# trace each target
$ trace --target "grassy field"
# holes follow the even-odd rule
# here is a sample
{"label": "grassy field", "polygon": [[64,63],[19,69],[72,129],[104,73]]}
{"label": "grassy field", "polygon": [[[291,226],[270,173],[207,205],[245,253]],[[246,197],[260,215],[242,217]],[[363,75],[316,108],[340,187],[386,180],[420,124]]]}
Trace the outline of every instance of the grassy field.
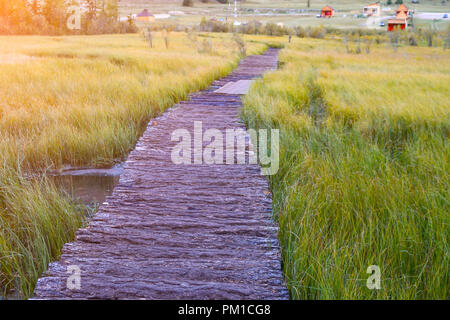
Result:
{"label": "grassy field", "polygon": [[30,296],[37,279],[46,268],[48,264],[58,256],[63,245],[72,240],[76,231],[83,223],[86,212],[84,208],[73,203],[59,192],[56,188],[44,179],[31,182],[25,179],[13,169],[0,166],[0,299],[5,296],[17,299]]}
{"label": "grassy field", "polygon": [[[258,21],[263,22],[282,23],[289,27],[299,26],[317,26],[321,25],[340,28],[347,28],[366,27],[367,19],[354,18],[354,15],[362,13],[363,7],[374,2],[361,0],[341,0],[337,1],[317,0],[311,0],[310,16],[293,15],[282,11],[288,9],[307,9],[307,0],[247,0],[239,5],[240,16],[238,20],[243,22]],[[183,15],[173,15],[168,19],[162,19],[157,22],[192,26],[198,25],[203,17],[216,18],[220,17],[233,19],[233,13],[234,7],[226,5],[213,1],[206,3],[194,0],[194,7],[182,7],[182,1],[176,0],[171,1],[149,0],[121,0],[119,4],[121,16],[140,13],[145,8],[156,14],[167,13],[171,11],[181,11]],[[449,12],[450,8],[449,2],[443,5],[440,0],[424,0],[417,4],[412,4],[409,0],[405,2],[407,6],[420,12]],[[336,15],[333,19],[316,19],[316,15],[325,5],[329,5],[337,10]],[[449,25],[449,21],[441,20],[434,23],[436,27],[445,30]],[[421,26],[430,26],[432,20],[416,20]],[[265,9],[279,9],[281,12],[261,11]],[[386,6],[383,1],[383,6],[394,10],[398,5]],[[254,10],[259,10],[262,14],[258,15]],[[385,12],[384,15],[389,15],[393,12]]]}
{"label": "grassy field", "polygon": [[[450,54],[440,48],[401,47],[396,52],[385,44],[372,45],[370,54],[347,54],[342,42],[294,38],[293,43],[281,52],[280,69],[255,84],[245,102],[244,118],[250,127],[275,127],[281,129],[281,170],[271,181],[274,198],[275,217],[279,220],[285,273],[292,297],[298,299],[449,298],[449,226],[449,162],[450,106],[449,102]],[[66,166],[108,166],[124,158],[133,147],[149,120],[192,92],[206,87],[212,80],[227,74],[240,59],[231,34],[203,34],[195,40],[183,33],[170,33],[168,50],[162,35],[155,32],[153,49],[138,35],[66,37],[0,37],[0,296],[15,290],[17,297],[30,297],[37,278],[84,222],[86,208],[72,203],[43,178],[30,181],[23,175]],[[268,43],[287,42],[287,38],[244,36],[248,43],[248,53],[260,53]],[[380,266],[382,274],[382,290],[372,291],[366,287],[367,269],[371,264]],[[212,50],[202,50],[204,41],[212,43]]]}
{"label": "grassy field", "polygon": [[[23,169],[57,168],[63,165],[82,166],[101,166],[110,165],[127,155],[151,118],[184,97],[190,92],[206,87],[212,80],[229,72],[239,59],[230,35],[225,39],[211,39],[213,52],[199,54],[195,44],[184,34],[172,33],[169,37],[169,50],[167,50],[160,34],[154,34],[154,50],[150,48],[138,35],[91,37],[44,38],[38,37],[0,38],[0,45],[5,56],[25,55],[33,59],[23,63],[0,64],[0,96],[2,100],[0,107],[0,153],[1,161],[10,166],[20,165]],[[250,50],[260,50],[265,46],[256,43]]]}
{"label": "grassy field", "polygon": [[[199,1],[194,1],[194,7],[182,7],[182,1],[178,0],[119,0],[119,6],[122,13],[135,13],[144,8],[147,8],[156,13],[167,13],[167,11],[181,11],[188,13],[197,14],[208,11],[216,13],[228,11],[228,4],[221,4],[216,1],[212,0],[207,3],[203,3]],[[302,9],[307,9],[307,0],[248,0],[238,4],[240,9],[252,8],[293,9],[299,8]],[[365,5],[373,3],[373,1],[357,0],[310,0],[310,9],[320,9],[327,5],[331,6],[337,10],[344,11],[362,10]],[[446,7],[448,9],[449,4],[442,4],[440,0],[425,0],[419,1],[419,4],[414,4],[409,0],[403,2],[408,6],[416,9],[420,11],[435,12],[443,12]],[[234,0],[231,0],[232,7],[234,10]],[[385,5],[386,1],[382,1],[382,5]],[[394,8],[396,4],[389,6]]]}
{"label": "grassy field", "polygon": [[[0,297],[12,289],[20,296],[28,297],[32,292],[36,280],[49,262],[57,257],[63,244],[71,240],[75,232],[83,222],[83,208],[71,203],[43,178],[31,182],[23,178],[24,174],[69,166],[83,166],[100,167],[110,165],[124,158],[133,147],[145,128],[149,120],[192,92],[206,87],[213,80],[230,72],[240,59],[231,35],[224,38],[198,38],[197,43],[185,34],[173,33],[169,34],[169,50],[165,45],[162,34],[154,33],[153,49],[138,35],[63,37],[0,37],[0,267]],[[261,43],[251,43],[248,47],[248,53],[260,53],[266,46]],[[204,41],[211,42],[211,50],[199,52]]]}
{"label": "grassy field", "polygon": [[[450,83],[450,54],[442,49],[430,48],[400,48],[397,53],[383,45],[372,48],[371,54],[347,54],[341,42],[305,39],[295,39],[293,44],[281,52],[281,69],[266,76],[255,84],[245,102],[244,118],[250,127],[280,128],[280,172],[270,180],[274,196],[274,212],[280,223],[280,234],[285,274],[292,297],[296,299],[448,299],[450,290],[449,280],[449,204],[450,108],[448,83]],[[381,289],[372,291],[366,287],[367,267],[377,264],[381,269]]]}

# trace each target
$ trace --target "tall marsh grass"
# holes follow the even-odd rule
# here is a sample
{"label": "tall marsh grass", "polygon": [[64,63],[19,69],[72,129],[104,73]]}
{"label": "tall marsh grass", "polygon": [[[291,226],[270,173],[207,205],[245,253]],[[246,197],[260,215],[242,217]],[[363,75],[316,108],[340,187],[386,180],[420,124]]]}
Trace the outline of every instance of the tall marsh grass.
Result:
{"label": "tall marsh grass", "polygon": [[[280,54],[282,69],[266,76],[255,84],[245,100],[244,118],[250,127],[280,128],[280,172],[270,180],[274,195],[274,213],[280,224],[280,238],[283,254],[284,270],[291,296],[296,299],[448,299],[450,290],[449,277],[449,206],[450,106],[449,98],[450,68],[450,55],[442,50],[429,48],[402,48],[395,52],[384,46],[375,46],[369,55],[348,55],[342,43],[319,40],[297,40]],[[368,278],[367,267],[377,264],[381,269],[381,290],[369,290],[366,284]]]}
{"label": "tall marsh grass", "polygon": [[[0,46],[9,53],[27,54],[34,59],[22,64],[0,64],[0,154],[1,160],[11,166],[21,163],[23,169],[57,168],[63,165],[81,166],[85,165],[96,166],[110,165],[128,154],[145,128],[149,120],[192,92],[207,87],[210,82],[230,72],[240,59],[231,38],[227,40],[212,39],[213,51],[200,55],[185,34],[170,33],[171,47],[167,50],[162,36],[156,34],[152,50],[138,35],[79,37],[0,37]],[[265,46],[254,44],[251,49],[254,53],[262,50]]]}
{"label": "tall marsh grass", "polygon": [[0,296],[13,295],[17,298],[31,296],[36,281],[40,275],[46,268],[49,262],[57,258],[63,245],[72,240],[75,232],[82,224],[84,220],[84,208],[76,205],[61,195],[62,194],[44,179],[31,182],[25,179],[13,169],[2,167],[0,177]]}
{"label": "tall marsh grass", "polygon": [[[29,297],[32,293],[37,278],[58,255],[63,244],[72,240],[75,232],[83,222],[83,208],[72,203],[44,178],[36,182],[31,182],[23,178],[22,172],[41,171],[69,166],[88,166],[103,167],[125,158],[145,129],[149,120],[192,92],[207,87],[213,80],[229,73],[239,60],[239,52],[232,39],[211,39],[211,50],[200,54],[184,33],[170,33],[170,48],[166,49],[163,37],[155,32],[152,49],[139,35],[52,37],[0,37],[0,297],[13,292],[16,297]],[[248,53],[258,53],[266,49],[264,44],[250,44]],[[10,59],[17,54],[22,59]]]}

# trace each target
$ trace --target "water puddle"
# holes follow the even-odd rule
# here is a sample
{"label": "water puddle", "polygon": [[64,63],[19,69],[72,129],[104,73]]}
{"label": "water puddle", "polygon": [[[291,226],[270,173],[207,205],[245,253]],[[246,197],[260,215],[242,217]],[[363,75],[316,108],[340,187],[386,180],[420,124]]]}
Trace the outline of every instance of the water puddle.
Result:
{"label": "water puddle", "polygon": [[[112,194],[115,186],[117,185],[124,168],[124,164],[120,164],[111,168],[105,169],[79,168],[69,168],[59,171],[48,172],[46,175],[48,179],[55,183],[56,187],[60,190],[66,193],[76,202],[81,203],[94,209],[104,202],[106,198]],[[22,299],[21,295],[16,292],[10,292],[5,296],[0,295],[0,302],[3,300],[20,300]],[[93,213],[92,211],[87,214]]]}
{"label": "water puddle", "polygon": [[52,173],[48,175],[48,178],[53,181],[58,188],[71,196],[75,201],[79,201],[86,205],[93,206],[99,205],[105,201],[106,197],[110,196],[118,182],[123,171],[123,164],[107,169],[70,169],[62,171],[58,173]]}

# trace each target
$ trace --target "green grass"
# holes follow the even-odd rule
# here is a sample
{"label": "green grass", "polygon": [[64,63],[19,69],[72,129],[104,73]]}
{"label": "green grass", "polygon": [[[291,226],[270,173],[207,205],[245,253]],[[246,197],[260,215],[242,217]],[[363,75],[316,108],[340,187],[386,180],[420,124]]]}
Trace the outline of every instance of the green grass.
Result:
{"label": "green grass", "polygon": [[[239,6],[245,14],[238,19],[241,21],[250,21],[257,20],[264,23],[270,22],[275,23],[282,23],[289,27],[302,26],[326,26],[338,28],[367,28],[366,23],[367,19],[359,19],[354,17],[355,14],[361,14],[364,6],[375,1],[353,0],[311,0],[311,10],[317,10],[309,16],[298,16],[286,14],[278,15],[273,14],[254,16],[252,12],[246,10],[262,9],[307,9],[307,0],[247,0]],[[215,0],[208,3],[202,3],[196,0],[194,7],[182,7],[182,1],[177,0],[169,1],[156,0],[152,1],[132,0],[126,0],[119,3],[120,12],[123,17],[131,13],[135,14],[139,13],[145,8],[155,13],[167,13],[170,11],[181,11],[186,14],[178,16],[173,16],[168,19],[159,20],[158,22],[192,26],[192,25],[198,25],[203,17],[229,17],[233,19],[232,14],[228,9],[228,5],[219,4]],[[420,12],[448,12],[450,4],[442,5],[440,0],[426,0],[422,1],[418,4],[412,4],[410,0],[404,1],[408,7],[415,9]],[[337,10],[336,17],[332,19],[318,19],[314,16],[326,5],[330,5]],[[442,20],[434,24],[441,30],[446,30],[449,25],[449,21]],[[419,25],[428,26],[433,22],[430,20],[417,20],[416,21]],[[389,6],[383,5],[384,7],[397,8],[395,4]],[[377,28],[379,23],[375,23]]]}
{"label": "green grass", "polygon": [[47,267],[48,263],[57,258],[63,245],[73,239],[75,232],[82,224],[84,220],[84,208],[74,204],[67,199],[57,190],[44,179],[32,182],[22,178],[14,169],[3,167],[0,170],[0,288],[0,296],[12,295],[17,298],[28,297],[32,294],[35,283],[40,275]]}
{"label": "green grass", "polygon": [[[255,84],[245,102],[244,118],[250,128],[280,128],[280,172],[270,180],[274,196],[274,213],[280,224],[280,233],[285,275],[293,299],[449,299],[449,294],[449,162],[450,106],[448,101],[449,65],[450,55],[441,49],[419,48],[401,48],[397,53],[383,46],[372,48],[372,53],[359,55],[346,54],[341,43],[322,40],[297,40],[281,53],[281,68]],[[370,290],[366,287],[367,269],[371,264],[381,267],[381,290]]]}
{"label": "green grass", "polygon": [[[246,100],[245,119],[251,127],[276,127],[281,129],[281,170],[271,181],[274,194],[275,214],[280,223],[285,273],[293,298],[407,298],[448,298],[449,286],[448,281],[449,143],[449,118],[448,89],[450,66],[448,53],[438,48],[402,48],[395,52],[383,45],[373,47],[370,55],[348,55],[340,42],[296,39],[281,54],[282,69],[257,82]],[[29,297],[40,274],[58,255],[63,244],[71,240],[75,231],[82,225],[84,208],[73,204],[43,178],[33,182],[23,178],[22,174],[67,166],[106,166],[124,158],[133,147],[149,120],[191,92],[206,87],[212,80],[229,72],[238,60],[237,50],[228,34],[201,35],[212,39],[213,51],[199,54],[195,43],[182,33],[171,33],[170,48],[166,49],[160,34],[155,33],[155,48],[151,50],[138,35],[75,37],[0,37],[0,279],[0,295],[15,290],[19,297]],[[279,45],[287,43],[287,38],[245,36],[249,53],[260,53],[269,43]],[[365,285],[367,267],[373,264],[380,265],[382,273],[382,290],[370,292]]]}
{"label": "green grass", "polygon": [[[135,13],[142,9],[147,8],[153,12],[160,13],[165,13],[171,10],[178,10],[190,13],[194,13],[201,10],[219,11],[223,11],[228,8],[228,4],[220,4],[213,0],[208,3],[202,3],[199,1],[194,1],[194,7],[182,7],[182,1],[174,0],[165,1],[161,0],[121,0],[119,6],[122,12],[131,12]],[[243,8],[278,8],[282,9],[291,8],[307,8],[307,0],[248,0],[239,5]],[[311,9],[321,9],[327,4],[338,10],[354,10],[374,2],[362,0],[311,0]],[[448,8],[448,4],[442,5],[441,0],[423,0],[418,4],[414,4],[409,0],[403,1],[407,6],[416,8],[421,11],[434,11],[441,12],[443,9]],[[231,1],[234,6],[234,0],[231,0]],[[382,1],[383,5],[387,1]],[[389,7],[397,6],[394,4]]]}
{"label": "green grass", "polygon": [[[26,55],[34,59],[24,63],[0,64],[0,96],[3,102],[0,106],[0,160],[10,166],[20,166],[25,169],[59,168],[64,165],[101,167],[110,165],[126,156],[144,130],[149,120],[192,92],[207,87],[209,83],[231,71],[239,59],[230,35],[222,39],[212,39],[213,52],[200,54],[185,34],[171,33],[170,46],[166,49],[160,34],[154,33],[154,50],[150,48],[138,35],[83,37],[0,37],[0,43],[3,50],[0,54],[14,54]],[[265,46],[261,44],[252,44],[248,52],[260,52]],[[15,44],[6,46],[7,42]]]}
{"label": "green grass", "polygon": [[[67,166],[81,166],[102,167],[110,165],[125,158],[145,129],[149,120],[193,92],[206,87],[215,79],[229,73],[239,60],[239,55],[231,37],[211,38],[212,50],[200,54],[196,44],[183,33],[170,33],[168,50],[160,33],[154,33],[154,46],[153,50],[139,35],[52,37],[0,37],[0,296],[11,295],[21,298],[30,297],[37,279],[51,261],[57,258],[64,243],[72,241],[75,231],[82,225],[85,208],[74,204],[43,177],[28,179],[23,178],[50,169],[57,169]],[[264,43],[250,43],[247,53],[260,53],[267,47]]]}

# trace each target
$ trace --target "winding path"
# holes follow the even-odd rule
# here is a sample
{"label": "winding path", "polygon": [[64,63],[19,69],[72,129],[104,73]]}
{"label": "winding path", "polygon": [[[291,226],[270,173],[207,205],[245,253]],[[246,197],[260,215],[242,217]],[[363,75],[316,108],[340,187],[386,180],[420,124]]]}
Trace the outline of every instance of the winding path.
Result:
{"label": "winding path", "polygon": [[[170,155],[175,142],[171,142],[171,133],[177,129],[185,128],[192,132],[195,121],[203,121],[203,130],[214,128],[224,131],[228,128],[245,128],[238,115],[242,96],[213,93],[229,82],[252,79],[277,66],[278,50],[270,49],[262,56],[248,56],[232,74],[215,82],[209,89],[191,95],[189,101],[182,102],[149,124],[148,128],[127,160],[124,172],[114,192],[101,207],[87,228],[78,231],[75,242],[65,245],[59,262],[52,263],[37,284],[34,298],[39,299],[287,299],[288,295],[282,276],[279,247],[277,238],[278,228],[271,221],[272,202],[266,178],[260,175],[260,166],[253,165],[174,165]],[[68,266],[79,266],[81,273],[81,289],[67,289]]]}

